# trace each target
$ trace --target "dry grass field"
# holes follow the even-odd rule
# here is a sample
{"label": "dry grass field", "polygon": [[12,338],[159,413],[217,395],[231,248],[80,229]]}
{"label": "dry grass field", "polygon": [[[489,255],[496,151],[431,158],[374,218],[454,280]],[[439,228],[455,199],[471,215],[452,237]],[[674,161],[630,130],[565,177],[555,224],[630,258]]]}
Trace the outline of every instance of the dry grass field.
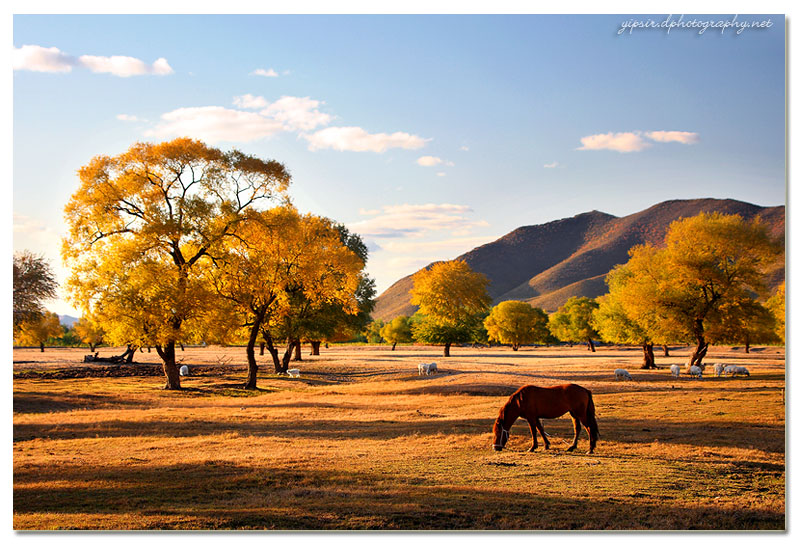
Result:
{"label": "dry grass field", "polygon": [[[293,364],[302,371],[298,379],[272,375],[266,356],[257,392],[241,390],[245,375],[243,348],[190,348],[178,354],[193,369],[181,392],[165,392],[156,354],[138,353],[136,366],[114,368],[82,362],[86,349],[14,350],[14,529],[29,529],[437,529],[642,529],[783,530],[785,526],[785,461],[784,350],[780,348],[712,348],[705,362],[746,364],[750,378],[715,378],[710,367],[704,380],[670,377],[668,365],[687,361],[688,348],[675,348],[668,359],[657,353],[658,370],[640,371],[640,350],[600,346],[594,355],[581,348],[453,348],[452,358],[442,359],[440,347],[336,347]],[[572,434],[570,417],[543,421],[554,448],[529,454],[531,436],[524,420],[515,424],[506,450],[492,451],[491,424],[510,393],[524,384],[550,385],[576,382],[593,391],[601,433],[596,452],[590,456],[584,430],[576,453],[563,452]],[[417,363],[437,361],[439,374],[418,377]],[[633,382],[614,382],[614,368],[629,368]]]}

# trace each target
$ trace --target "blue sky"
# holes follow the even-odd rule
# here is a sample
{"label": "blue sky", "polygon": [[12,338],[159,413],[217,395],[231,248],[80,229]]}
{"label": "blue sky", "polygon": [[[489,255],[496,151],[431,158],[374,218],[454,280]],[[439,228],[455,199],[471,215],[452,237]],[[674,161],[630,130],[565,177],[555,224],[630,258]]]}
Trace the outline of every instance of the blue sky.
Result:
{"label": "blue sky", "polygon": [[[64,205],[77,186],[76,170],[97,154],[118,154],[137,141],[190,136],[284,162],[294,176],[291,194],[300,211],[327,215],[361,234],[371,247],[369,271],[381,290],[433,260],[448,259],[524,225],[543,223],[595,209],[620,216],[637,212],[663,200],[706,197],[733,198],[767,206],[785,204],[784,16],[739,16],[740,21],[772,19],[772,28],[717,31],[639,29],[618,35],[622,21],[649,18],[628,15],[576,16],[14,16],[14,160],[13,179],[14,247],[46,254],[64,281],[58,251]],[[76,314],[64,300],[48,305],[57,312]],[[698,20],[731,19],[730,16],[697,16]]]}

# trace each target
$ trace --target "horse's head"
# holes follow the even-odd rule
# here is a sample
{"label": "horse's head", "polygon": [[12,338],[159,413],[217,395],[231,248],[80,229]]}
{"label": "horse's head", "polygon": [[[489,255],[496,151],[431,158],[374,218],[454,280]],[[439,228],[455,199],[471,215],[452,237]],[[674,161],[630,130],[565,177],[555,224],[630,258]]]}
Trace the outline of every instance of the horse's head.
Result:
{"label": "horse's head", "polygon": [[493,429],[493,449],[496,451],[501,451],[507,442],[509,438],[509,431],[503,427],[503,422],[502,418],[498,417],[494,424]]}

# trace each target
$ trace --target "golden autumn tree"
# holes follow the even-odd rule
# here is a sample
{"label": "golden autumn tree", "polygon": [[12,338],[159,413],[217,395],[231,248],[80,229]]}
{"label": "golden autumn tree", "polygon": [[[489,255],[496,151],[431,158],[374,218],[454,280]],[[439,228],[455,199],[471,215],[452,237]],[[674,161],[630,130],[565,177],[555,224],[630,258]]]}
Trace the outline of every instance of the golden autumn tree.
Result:
{"label": "golden autumn tree", "polygon": [[27,319],[20,324],[15,331],[15,340],[18,345],[29,346],[39,346],[41,351],[44,352],[44,345],[47,340],[51,338],[61,338],[64,334],[64,330],[60,323],[57,313],[45,311],[36,318]]}
{"label": "golden autumn tree", "polygon": [[587,297],[572,297],[549,317],[548,327],[552,334],[561,341],[574,343],[587,342],[588,349],[595,353],[594,339],[598,338],[598,334],[592,323],[592,313],[598,306],[597,302]]}
{"label": "golden autumn tree", "polygon": [[395,350],[397,343],[407,343],[413,341],[413,335],[410,321],[408,316],[397,316],[389,322],[384,325],[380,330],[381,337],[387,342],[392,344],[392,351]]}
{"label": "golden autumn tree", "polygon": [[775,293],[766,301],[766,305],[772,314],[775,320],[775,332],[781,342],[785,342],[785,280],[777,289]]}
{"label": "golden autumn tree", "polygon": [[411,293],[411,303],[420,307],[417,318],[413,326],[414,337],[425,343],[444,344],[444,356],[449,357],[451,343],[465,342],[471,339],[475,331],[481,324],[481,318],[489,308],[491,299],[487,291],[488,280],[485,275],[473,271],[466,262],[458,260],[434,263],[428,268],[419,271],[413,277],[414,284]]}
{"label": "golden autumn tree", "polygon": [[[248,372],[245,388],[256,389],[257,368],[255,346],[260,334],[265,338],[277,372],[285,372],[289,357],[299,338],[293,326],[313,327],[315,311],[334,305],[344,308],[346,312],[357,313],[358,305],[355,296],[364,262],[342,243],[339,232],[330,220],[312,215],[302,215],[289,205],[260,212],[250,212],[248,219],[236,227],[236,236],[228,238],[224,250],[215,257],[218,268],[212,272],[216,292],[231,304],[240,318],[240,325],[246,328]],[[280,363],[273,342],[273,334],[280,334],[287,339],[287,354]]]}
{"label": "golden autumn tree", "polygon": [[225,152],[193,139],[181,138],[163,143],[136,143],[119,156],[96,156],[78,171],[80,184],[64,210],[69,230],[61,251],[72,272],[68,285],[72,299],[89,314],[96,305],[111,339],[122,344],[153,345],[161,358],[166,380],[165,389],[180,389],[180,377],[175,361],[175,345],[186,338],[192,321],[199,318],[215,299],[204,278],[211,261],[223,242],[245,218],[245,211],[285,193],[291,177],[282,164],[233,151]]}
{"label": "golden autumn tree", "polygon": [[540,308],[535,308],[524,301],[504,301],[493,307],[489,315],[484,321],[484,326],[488,334],[489,339],[505,344],[510,344],[513,351],[517,351],[521,345],[532,343],[546,343],[551,335],[548,329],[548,315]]}
{"label": "golden autumn tree", "polygon": [[753,326],[763,313],[754,297],[765,292],[765,271],[781,253],[781,247],[770,239],[766,228],[757,220],[746,222],[740,216],[712,213],[679,220],[670,225],[665,239],[666,247],[659,249],[648,245],[632,247],[629,261],[609,276],[619,276],[616,286],[610,283],[612,299],[620,303],[633,327],[638,327],[650,341],[660,342],[676,339],[697,343],[689,363],[701,365],[709,346],[709,340],[726,341],[737,335],[745,341],[750,319]]}
{"label": "golden autumn tree", "polygon": [[105,333],[101,324],[95,318],[83,316],[73,326],[75,334],[81,342],[88,345],[91,352],[95,352],[96,347],[103,342]]}

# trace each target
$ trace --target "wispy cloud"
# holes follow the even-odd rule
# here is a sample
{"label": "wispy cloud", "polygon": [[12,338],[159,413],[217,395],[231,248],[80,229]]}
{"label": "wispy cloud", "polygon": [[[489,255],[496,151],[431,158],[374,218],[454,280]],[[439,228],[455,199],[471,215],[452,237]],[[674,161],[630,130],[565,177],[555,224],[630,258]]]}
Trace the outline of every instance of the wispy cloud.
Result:
{"label": "wispy cloud", "polygon": [[246,94],[244,95],[234,97],[233,102],[234,105],[240,108],[247,109],[257,109],[264,108],[268,105],[268,101],[263,96],[255,96],[251,94]]}
{"label": "wispy cloud", "polygon": [[546,164],[543,165],[544,168],[546,168],[550,169],[555,168],[559,166],[559,163],[555,161],[554,162]]}
{"label": "wispy cloud", "polygon": [[268,69],[259,68],[250,73],[250,75],[265,77],[279,77],[279,74],[272,68]]}
{"label": "wispy cloud", "polygon": [[283,124],[279,121],[264,116],[254,112],[247,112],[215,106],[182,108],[161,115],[161,122],[154,128],[145,132],[146,136],[162,138],[181,136],[189,136],[202,139],[210,143],[216,143],[221,141],[234,142],[249,142],[271,136],[284,130]]}
{"label": "wispy cloud", "polygon": [[635,152],[643,150],[651,145],[643,139],[639,133],[628,132],[610,133],[592,135],[581,138],[581,145],[580,150],[611,150],[623,153]]}
{"label": "wispy cloud", "polygon": [[440,164],[448,166],[454,166],[454,163],[451,161],[447,161],[435,156],[422,156],[416,161],[420,166],[429,167],[440,165]]}
{"label": "wispy cloud", "polygon": [[119,120],[127,122],[132,122],[139,121],[138,117],[134,115],[124,114],[119,114],[115,117]]}
{"label": "wispy cloud", "polygon": [[65,53],[54,47],[48,48],[36,45],[24,45],[12,50],[12,64],[14,70],[57,73],[66,73],[71,72],[73,68],[85,68],[95,73],[107,73],[120,77],[127,77],[143,75],[168,75],[174,72],[165,58],[160,58],[151,64],[136,58],[127,56],[104,56],[84,55],[77,57]]}
{"label": "wispy cloud", "polygon": [[423,147],[430,140],[404,132],[384,133],[369,133],[361,127],[331,127],[303,136],[309,143],[309,149],[313,151],[321,149],[332,149],[342,151],[371,152],[382,153],[391,148],[416,149]]}
{"label": "wispy cloud", "polygon": [[581,138],[581,146],[578,150],[612,150],[622,153],[637,152],[652,146],[651,141],[660,143],[677,142],[689,145],[699,142],[699,134],[693,132],[671,131],[651,131],[647,132],[636,131],[632,132],[609,133],[592,135]]}
{"label": "wispy cloud", "polygon": [[482,220],[472,220],[466,216],[474,211],[466,205],[446,204],[431,204],[414,205],[408,204],[383,206],[379,213],[366,220],[349,224],[348,227],[362,235],[380,238],[391,238],[420,237],[431,232],[437,231],[466,232],[475,227],[489,226],[487,222]]}
{"label": "wispy cloud", "polygon": [[644,133],[646,137],[654,141],[667,143],[670,142],[676,142],[689,145],[699,143],[699,134],[694,132],[672,131],[652,131]]}
{"label": "wispy cloud", "polygon": [[284,96],[269,105],[260,113],[266,116],[280,121],[290,131],[311,131],[321,125],[327,125],[333,118],[330,114],[320,112],[318,108],[323,102],[306,97]]}

